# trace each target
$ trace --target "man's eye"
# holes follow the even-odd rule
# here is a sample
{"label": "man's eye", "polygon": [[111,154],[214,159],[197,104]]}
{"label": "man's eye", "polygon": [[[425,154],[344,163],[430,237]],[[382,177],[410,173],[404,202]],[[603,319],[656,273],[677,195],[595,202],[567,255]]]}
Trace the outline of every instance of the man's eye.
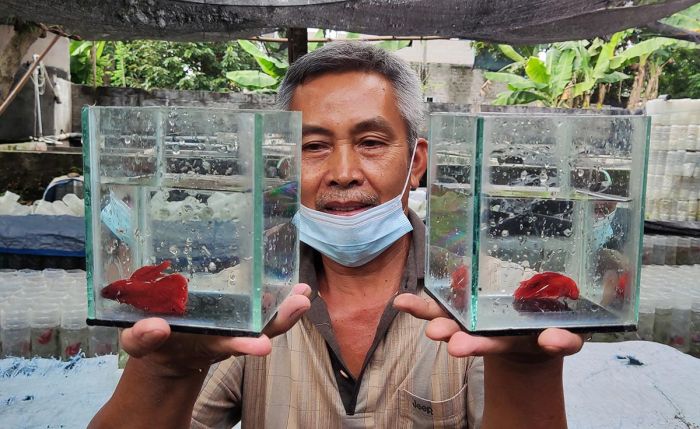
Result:
{"label": "man's eye", "polygon": [[363,140],[361,143],[362,146],[367,148],[371,148],[383,146],[385,145],[385,143],[379,140],[367,139],[368,140]]}
{"label": "man's eye", "polygon": [[326,145],[322,143],[316,142],[309,142],[311,143],[307,143],[302,146],[303,151],[315,152],[318,151],[324,150],[326,147]]}

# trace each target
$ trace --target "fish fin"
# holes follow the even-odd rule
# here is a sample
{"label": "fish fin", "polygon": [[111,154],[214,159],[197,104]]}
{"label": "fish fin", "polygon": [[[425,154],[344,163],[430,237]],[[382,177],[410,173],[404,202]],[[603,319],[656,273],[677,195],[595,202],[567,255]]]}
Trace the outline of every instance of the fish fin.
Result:
{"label": "fish fin", "polygon": [[100,291],[101,296],[107,299],[116,300],[119,294],[124,291],[127,286],[128,280],[118,280],[111,283],[105,287]]}
{"label": "fish fin", "polygon": [[138,269],[131,275],[130,279],[144,281],[144,282],[155,281],[164,276],[163,275],[162,272],[166,269],[170,267],[170,261],[165,259],[161,264],[157,265],[147,265],[142,267]]}
{"label": "fish fin", "polygon": [[[180,315],[184,314],[186,310],[186,306],[188,298],[188,282],[187,278],[178,273],[174,273],[160,279],[155,284],[159,293],[164,301],[161,307],[164,307],[163,312]],[[167,289],[167,292],[162,289]]]}
{"label": "fish fin", "polygon": [[458,266],[451,276],[451,286],[452,290],[462,290],[466,289],[468,283],[469,271],[467,267],[463,264]]}

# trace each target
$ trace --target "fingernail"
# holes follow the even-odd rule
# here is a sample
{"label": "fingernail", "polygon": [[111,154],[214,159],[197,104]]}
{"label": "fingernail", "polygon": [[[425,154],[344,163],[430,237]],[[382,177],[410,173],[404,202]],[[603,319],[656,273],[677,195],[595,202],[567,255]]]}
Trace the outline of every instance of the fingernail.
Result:
{"label": "fingernail", "polygon": [[161,341],[163,338],[165,333],[162,331],[158,330],[155,330],[151,331],[147,331],[143,333],[140,337],[142,341],[149,342],[154,342]]}

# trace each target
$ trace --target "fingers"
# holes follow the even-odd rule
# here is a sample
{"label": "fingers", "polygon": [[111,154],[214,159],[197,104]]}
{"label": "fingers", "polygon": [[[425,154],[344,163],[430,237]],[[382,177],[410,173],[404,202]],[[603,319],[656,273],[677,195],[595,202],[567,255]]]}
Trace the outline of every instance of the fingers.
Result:
{"label": "fingers", "polygon": [[291,295],[282,302],[274,319],[265,330],[265,334],[272,338],[285,332],[293,326],[311,306],[309,298],[311,291],[310,287],[305,284],[298,284],[293,287]]}
{"label": "fingers", "polygon": [[270,338],[263,334],[259,337],[239,337],[229,338],[224,343],[220,355],[224,358],[234,355],[245,355],[264,356],[270,353],[272,349]]}
{"label": "fingers", "polygon": [[428,337],[436,341],[448,341],[455,334],[461,330],[459,325],[454,320],[443,317],[439,317],[429,322],[425,332]]}
{"label": "fingers", "polygon": [[577,353],[583,346],[583,335],[575,334],[563,329],[554,328],[550,328],[543,331],[538,338],[538,345],[548,354],[556,356],[567,356]]}
{"label": "fingers", "polygon": [[394,300],[393,304],[396,309],[410,314],[417,318],[428,320],[432,320],[438,318],[444,318],[448,316],[434,300],[427,298],[422,298],[416,295],[409,293],[404,293],[397,296]]}
{"label": "fingers", "polygon": [[170,328],[165,320],[158,318],[149,318],[138,321],[134,326],[123,331],[120,338],[123,349],[131,356],[138,358],[146,355],[156,350],[167,340],[171,333]]}
{"label": "fingers", "polygon": [[548,356],[566,356],[577,353],[583,345],[583,335],[574,334],[563,329],[552,328],[544,330],[538,337],[530,336],[501,336],[489,337],[474,335],[464,332],[454,320],[440,317],[429,322],[425,332],[431,340],[448,342],[448,352],[455,357],[478,356],[483,356],[514,353],[534,357],[538,354]]}

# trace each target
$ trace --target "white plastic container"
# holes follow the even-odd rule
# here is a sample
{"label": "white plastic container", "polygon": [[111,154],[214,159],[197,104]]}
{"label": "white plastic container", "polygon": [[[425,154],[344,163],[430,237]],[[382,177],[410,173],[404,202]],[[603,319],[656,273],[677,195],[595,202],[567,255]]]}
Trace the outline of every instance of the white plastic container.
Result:
{"label": "white plastic container", "polygon": [[89,335],[88,328],[86,323],[87,315],[87,308],[82,307],[64,309],[61,315],[60,346],[61,354],[61,358],[66,359],[70,358],[82,352],[88,355]]}
{"label": "white plastic container", "polygon": [[31,315],[31,349],[33,355],[46,358],[55,357],[60,355],[58,347],[58,328],[60,324],[60,309],[58,305],[43,305],[32,310]]}
{"label": "white plastic container", "polygon": [[31,356],[30,327],[30,320],[28,312],[24,309],[15,307],[8,307],[2,310],[2,328],[0,331],[0,336],[2,340],[3,355],[28,358]]}

